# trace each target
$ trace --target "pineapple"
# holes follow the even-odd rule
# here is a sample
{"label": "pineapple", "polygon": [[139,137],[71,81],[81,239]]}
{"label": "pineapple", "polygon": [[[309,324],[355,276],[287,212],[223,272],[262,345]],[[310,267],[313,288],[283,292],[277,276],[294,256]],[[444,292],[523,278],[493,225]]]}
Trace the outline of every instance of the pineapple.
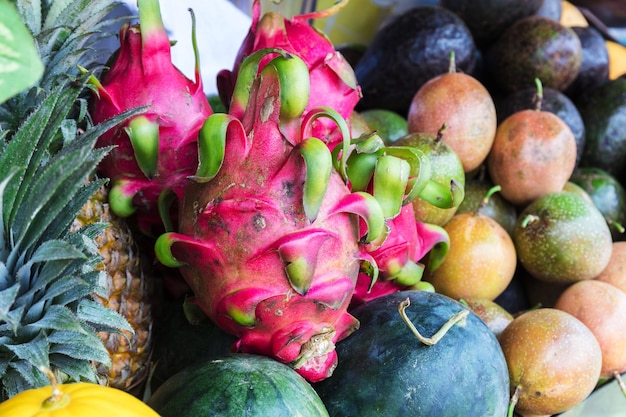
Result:
{"label": "pineapple", "polygon": [[47,376],[39,370],[42,366],[52,370],[60,381],[100,381],[97,366],[112,366],[111,358],[98,332],[133,332],[132,326],[119,314],[96,301],[96,297],[105,295],[106,274],[96,269],[101,257],[92,239],[102,231],[102,226],[96,224],[73,233],[69,229],[83,203],[102,185],[102,181],[86,182],[109,149],[93,149],[97,137],[119,122],[121,118],[86,129],[85,133],[72,137],[65,131],[65,140],[57,152],[50,152],[51,146],[60,137],[70,111],[84,85],[83,81],[60,88],[53,89],[10,138],[0,144],[0,400],[8,398],[24,390],[49,384]]}
{"label": "pineapple", "polygon": [[145,275],[145,260],[141,259],[131,230],[123,218],[115,216],[108,207],[108,189],[104,185],[86,202],[73,222],[72,230],[76,231],[88,225],[103,222],[108,226],[94,239],[103,259],[97,268],[107,272],[106,295],[99,299],[101,303],[125,317],[134,329],[134,333],[126,332],[122,334],[101,331],[100,335],[112,359],[112,366],[108,368],[101,365],[98,369],[100,374],[106,377],[110,386],[129,391],[144,380],[147,374],[152,344],[152,314],[151,310],[152,282]]}
{"label": "pineapple", "polygon": [[[62,381],[89,380],[128,390],[142,381],[151,349],[151,322],[149,282],[141,271],[136,247],[126,226],[109,215],[100,191],[107,179],[88,182],[101,158],[111,149],[93,150],[96,138],[133,112],[94,127],[87,124],[85,79],[78,66],[94,71],[99,64],[94,45],[104,36],[111,36],[101,30],[113,22],[104,18],[120,2],[109,0],[14,0],[15,5],[33,38],[44,67],[43,75],[34,86],[0,103],[0,185],[0,200],[3,204],[0,228],[0,400],[27,388],[48,383],[46,377],[37,370],[38,365],[50,366]],[[73,255],[66,259],[58,259],[53,250],[56,243]],[[15,241],[15,230],[23,230],[29,239],[25,242]],[[48,213],[41,225],[32,223],[40,213]],[[26,269],[35,275],[23,279]],[[27,200],[28,194],[32,200],[38,195],[41,202]],[[45,170],[50,170],[44,178],[39,174]],[[51,211],[64,206],[61,212]],[[14,201],[15,194],[23,198]],[[52,248],[40,254],[42,248]]]}
{"label": "pineapple", "polygon": [[[37,83],[31,88],[19,93],[0,105],[0,131],[14,132],[31,111],[55,88],[67,85],[79,74],[78,65],[93,71],[100,65],[99,61],[103,58],[97,54],[95,46],[101,39],[112,34],[103,30],[112,24],[112,20],[106,18],[107,14],[120,5],[119,0],[12,0],[16,7],[24,23],[34,38],[38,54],[44,66],[44,73]],[[70,118],[67,123],[72,123]]]}

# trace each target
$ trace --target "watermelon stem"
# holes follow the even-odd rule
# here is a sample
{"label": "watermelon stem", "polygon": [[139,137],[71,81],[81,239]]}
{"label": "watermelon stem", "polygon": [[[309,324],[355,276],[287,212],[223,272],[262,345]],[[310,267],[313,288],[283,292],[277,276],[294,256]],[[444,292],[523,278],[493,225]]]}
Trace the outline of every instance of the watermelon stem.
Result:
{"label": "watermelon stem", "polygon": [[469,315],[469,310],[464,309],[456,313],[431,337],[425,337],[417,330],[406,314],[406,309],[410,304],[410,300],[408,297],[400,303],[398,309],[401,316],[409,328],[419,341],[426,345],[431,346],[435,344],[442,339],[451,327],[465,319]]}

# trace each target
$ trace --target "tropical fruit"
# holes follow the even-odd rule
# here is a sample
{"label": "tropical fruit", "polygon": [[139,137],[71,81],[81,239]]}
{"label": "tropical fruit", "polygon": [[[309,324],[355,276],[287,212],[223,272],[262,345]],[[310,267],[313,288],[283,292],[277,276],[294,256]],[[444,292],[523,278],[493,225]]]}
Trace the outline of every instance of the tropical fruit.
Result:
{"label": "tropical fruit", "polygon": [[450,238],[450,246],[446,257],[438,267],[426,275],[425,280],[433,285],[437,292],[455,299],[466,298],[486,298],[492,300],[502,293],[511,281],[515,272],[517,260],[516,251],[511,237],[503,227],[492,218],[476,212],[465,212],[454,215],[444,227]]}
{"label": "tropical fruit", "polygon": [[568,287],[559,297],[554,308],[570,313],[587,326],[598,341],[602,354],[602,365],[600,378],[610,378],[618,376],[626,371],[626,352],[623,347],[626,343],[626,299],[626,294],[618,288],[608,283],[593,279],[578,282]]}
{"label": "tropical fruit", "polygon": [[111,357],[112,363],[110,367],[100,366],[99,371],[105,379],[107,385],[128,391],[142,383],[148,374],[153,346],[152,333],[152,309],[155,281],[147,266],[147,259],[143,258],[133,237],[133,233],[125,220],[112,214],[108,203],[108,189],[104,186],[94,193],[80,210],[73,222],[71,229],[74,233],[89,225],[101,224],[106,225],[94,239],[103,261],[96,268],[106,273],[106,292],[97,296],[96,300],[124,317],[133,328],[133,332],[99,332]]}
{"label": "tropical fruit", "polygon": [[[329,107],[338,112],[347,121],[362,96],[360,86],[357,82],[353,68],[330,40],[312,25],[311,21],[324,18],[336,18],[336,13],[348,2],[338,2],[329,8],[303,14],[296,14],[288,18],[280,13],[274,11],[266,4],[267,10],[261,8],[261,0],[253,0],[251,6],[251,26],[239,49],[232,69],[224,69],[217,74],[217,85],[220,96],[226,107],[230,107],[240,68],[245,58],[255,52],[267,48],[279,48],[302,59],[308,67],[312,93],[309,97],[305,112],[321,106]],[[325,118],[320,118],[312,122],[312,134],[326,143],[332,149],[343,141],[342,134],[335,123]],[[270,61],[269,55],[260,64],[261,68]]]}
{"label": "tropical fruit", "polygon": [[[346,337],[358,327],[358,322],[347,312],[367,242],[380,245],[385,226],[383,211],[377,199],[365,192],[352,192],[344,181],[345,166],[336,170],[329,147],[320,139],[310,135],[312,119],[330,116],[341,126],[341,133],[349,132],[346,123],[338,113],[328,108],[308,110],[304,117],[309,91],[309,70],[302,59],[283,51],[257,73],[261,59],[269,54],[276,54],[276,49],[263,49],[249,56],[241,67],[228,114],[215,114],[207,119],[200,133],[201,152],[198,169],[185,188],[178,232],[162,233],[155,245],[157,257],[166,266],[177,267],[193,291],[197,303],[207,316],[225,331],[238,337],[235,347],[239,352],[265,355],[290,365],[310,381],[327,378],[335,367],[337,359],[333,344]],[[363,225],[359,225],[359,214],[363,216]]]}
{"label": "tropical fruit", "polygon": [[598,275],[594,279],[612,284],[626,293],[626,265],[624,261],[626,258],[626,242],[622,241],[617,241],[613,243],[613,247],[611,253],[611,257],[605,269]]}
{"label": "tropical fruit", "polygon": [[139,24],[133,25],[126,23],[119,31],[120,48],[114,55],[109,68],[100,75],[100,79],[92,78],[94,94],[90,104],[90,112],[94,122],[98,123],[132,108],[147,106],[145,111],[105,134],[98,140],[98,146],[113,146],[112,150],[98,166],[99,174],[111,180],[109,199],[112,211],[120,217],[131,217],[141,232],[151,237],[173,228],[176,221],[176,214],[188,176],[192,175],[197,166],[198,154],[197,134],[202,124],[212,112],[203,88],[198,61],[195,66],[195,81],[190,80],[172,63],[170,40],[163,24],[158,0],[138,0]]}
{"label": "tropical fruit", "polygon": [[615,177],[620,183],[625,184],[626,176],[626,134],[622,128],[626,119],[626,77],[621,77],[610,81],[595,89],[588,92],[576,102],[586,129],[586,142],[580,165],[599,168],[604,170]]}
{"label": "tropical fruit", "polygon": [[606,171],[598,168],[590,167],[578,167],[572,174],[570,181],[580,186],[587,194],[591,199],[593,203],[605,218],[610,229],[614,240],[620,240],[624,239],[624,228],[626,224],[626,191],[620,182],[613,176]]}
{"label": "tropical fruit", "polygon": [[[542,88],[541,99],[541,110],[553,113],[566,123],[571,130],[576,142],[576,165],[578,165],[582,156],[585,143],[585,127],[579,111],[575,103],[564,93],[558,90],[551,88]],[[496,107],[498,116],[498,122],[500,123],[513,114],[522,110],[536,109],[538,97],[537,96],[537,88],[530,87],[508,94],[503,97],[496,103]]]}
{"label": "tropical fruit", "polygon": [[505,30],[519,20],[532,15],[536,13],[545,1],[533,0],[515,1],[517,0],[441,0],[440,5],[458,14],[468,26],[477,43],[483,47],[492,43],[500,37]]}
{"label": "tropical fruit", "polygon": [[538,88],[538,104],[536,109],[521,110],[509,116],[498,126],[495,139],[487,157],[487,166],[490,177],[495,184],[500,186],[502,196],[515,205],[522,207],[550,192],[560,191],[569,179],[575,167],[577,155],[576,142],[572,132],[568,125],[556,115],[550,112],[541,110],[542,89]]}
{"label": "tropical fruit", "polygon": [[568,410],[583,401],[594,389],[599,379],[602,363],[602,353],[598,342],[591,331],[579,320],[569,313],[552,308],[539,308],[524,313],[513,320],[500,335],[499,339],[508,367],[512,400],[516,412],[522,415],[553,415]]}
{"label": "tropical fruit", "polygon": [[89,128],[80,135],[74,130],[62,148],[54,153],[50,152],[55,139],[61,136],[62,126],[72,125],[68,114],[85,84],[84,78],[68,86],[54,88],[0,150],[0,266],[1,297],[4,305],[0,330],[0,374],[1,398],[6,399],[28,389],[49,385],[49,379],[39,368],[49,368],[60,382],[99,381],[98,364],[109,368],[112,364],[111,357],[97,331],[133,333],[132,327],[117,313],[96,301],[99,294],[106,294],[103,273],[95,269],[101,258],[92,240],[99,230],[94,228],[71,234],[70,226],[84,203],[102,184],[102,180],[85,184],[108,149],[92,149],[98,136],[122,120],[117,119]]}
{"label": "tropical fruit", "polygon": [[272,359],[262,356],[240,353],[236,354],[221,355],[211,359],[201,361],[184,369],[170,377],[154,392],[147,402],[161,417],[170,417],[183,416],[195,417],[219,415],[224,416],[289,417],[298,415],[314,417],[328,417],[328,413],[324,404],[309,383],[290,367]]}
{"label": "tropical fruit", "polygon": [[359,306],[352,311],[362,324],[357,332],[336,345],[341,359],[332,377],[314,385],[331,415],[368,417],[373,416],[480,416],[499,417],[505,415],[509,398],[507,366],[495,335],[477,315],[457,301],[440,294],[415,290],[409,290],[386,295]]}
{"label": "tropical fruit", "polygon": [[486,66],[488,70],[490,79],[495,87],[503,92],[508,93],[533,86],[535,78],[539,78],[545,86],[563,91],[575,80],[579,73],[582,59],[582,48],[581,41],[573,30],[552,19],[541,16],[529,16],[516,22],[507,29],[486,52]]}
{"label": "tropical fruit", "polygon": [[415,219],[420,222],[443,226],[452,218],[463,200],[465,183],[465,174],[463,165],[458,155],[445,140],[446,132],[442,127],[440,132],[435,135],[428,133],[410,133],[399,139],[394,143],[399,146],[409,146],[421,151],[430,162],[431,172],[430,180],[448,187],[456,187],[462,192],[450,206],[442,209],[419,197],[411,201],[414,211]]}
{"label": "tropical fruit", "polygon": [[565,284],[593,278],[603,270],[610,260],[612,245],[611,233],[604,218],[597,208],[576,193],[562,191],[550,193],[533,201],[519,214],[514,231],[513,238],[520,263],[535,278],[555,283]]}
{"label": "tropical fruit", "polygon": [[461,18],[451,11],[440,7],[418,6],[396,16],[379,30],[354,69],[357,80],[362,90],[363,96],[358,103],[357,109],[361,110],[380,108],[391,110],[403,115],[407,115],[412,98],[420,87],[429,80],[448,71],[450,51],[454,52],[458,72],[472,73],[476,64],[476,47],[471,33]]}
{"label": "tropical fruit", "polygon": [[458,156],[466,173],[474,170],[484,162],[493,144],[496,132],[497,121],[495,104],[488,90],[475,78],[465,73],[456,71],[456,55],[452,53],[449,70],[430,79],[419,87],[412,99],[408,112],[408,130],[412,133],[427,133],[435,136],[445,125],[445,131],[441,140],[450,146]]}

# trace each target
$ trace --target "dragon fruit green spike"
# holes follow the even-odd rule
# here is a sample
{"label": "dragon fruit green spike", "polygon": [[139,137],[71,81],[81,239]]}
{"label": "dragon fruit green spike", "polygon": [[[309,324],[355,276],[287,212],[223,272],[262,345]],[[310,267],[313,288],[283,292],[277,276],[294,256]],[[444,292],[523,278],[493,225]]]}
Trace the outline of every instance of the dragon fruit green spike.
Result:
{"label": "dragon fruit green spike", "polygon": [[[308,101],[309,73],[305,63],[297,56],[275,49],[264,49],[251,54],[242,64],[228,115],[215,113],[207,119],[199,135],[200,165],[185,190],[178,231],[161,234],[154,245],[157,258],[166,266],[178,268],[193,291],[196,303],[218,326],[237,337],[235,351],[266,355],[291,366],[312,383],[330,377],[337,363],[335,343],[351,334],[358,326],[358,321],[347,312],[361,265],[375,266],[364,246],[378,247],[387,235],[381,206],[370,193],[350,191],[341,168],[336,170],[331,152],[322,140],[308,134],[312,121],[324,117],[332,119],[349,142],[349,131],[346,121],[335,111],[328,108],[311,109],[304,114]],[[258,72],[260,61],[268,56],[272,59]]]}
{"label": "dragon fruit green spike", "polygon": [[112,210],[122,217],[135,216],[140,229],[148,234],[172,229],[177,205],[182,198],[182,191],[189,175],[194,173],[198,165],[197,137],[199,131],[207,117],[213,113],[204,92],[200,74],[197,47],[195,39],[195,19],[192,12],[194,49],[196,53],[195,82],[190,80],[172,64],[170,42],[162,21],[158,0],[138,0],[139,24],[135,25],[125,24],[120,31],[120,47],[110,68],[102,76],[101,80],[91,78],[96,90],[91,105],[91,112],[94,122],[98,123],[122,112],[137,107],[148,106],[145,112],[131,119],[124,126],[108,131],[98,142],[99,146],[116,146],[98,167],[100,174],[112,180],[110,203]]}
{"label": "dragon fruit green spike", "polygon": [[[247,56],[256,51],[266,48],[280,48],[301,58],[309,68],[311,85],[309,102],[306,111],[321,106],[330,107],[339,113],[347,121],[362,95],[352,67],[325,35],[310,24],[310,20],[332,16],[346,4],[348,0],[340,0],[330,8],[301,15],[297,15],[288,20],[278,12],[268,12],[261,15],[261,5],[259,0],[254,0],[252,7],[252,21],[250,31],[241,46],[233,70],[222,70],[217,77],[217,85],[220,96],[225,105],[229,105],[232,99],[232,94],[241,62]],[[341,134],[331,120],[325,118],[314,121],[313,134],[328,144],[331,149],[342,140]],[[260,63],[262,68],[269,58]]]}
{"label": "dragon fruit green spike", "polygon": [[[415,289],[434,291],[433,285],[421,280],[426,266],[430,270],[437,268],[446,256],[449,245],[449,237],[445,229],[439,226],[416,221],[412,203],[402,207],[399,215],[388,221],[389,229],[387,237],[381,246],[370,252],[378,267],[378,279],[374,280],[364,272],[360,271],[350,309],[384,295],[404,290]],[[427,266],[419,262],[429,254]]]}

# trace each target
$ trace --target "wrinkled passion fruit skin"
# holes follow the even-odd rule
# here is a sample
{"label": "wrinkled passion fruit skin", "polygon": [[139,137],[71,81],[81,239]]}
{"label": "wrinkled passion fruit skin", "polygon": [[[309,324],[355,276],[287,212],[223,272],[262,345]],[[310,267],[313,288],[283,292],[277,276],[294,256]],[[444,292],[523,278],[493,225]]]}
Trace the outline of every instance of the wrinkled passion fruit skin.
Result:
{"label": "wrinkled passion fruit skin", "polygon": [[495,87],[503,92],[508,93],[531,87],[535,84],[535,79],[539,78],[544,86],[563,91],[575,80],[579,73],[582,59],[582,46],[579,38],[572,29],[564,26],[557,21],[540,16],[530,16],[517,22],[506,30],[500,37],[486,52],[487,67]]}
{"label": "wrinkled passion fruit skin", "polygon": [[441,0],[438,4],[458,14],[467,24],[476,42],[482,47],[495,41],[507,28],[520,19],[530,16],[537,12],[545,1],[539,0]]}

